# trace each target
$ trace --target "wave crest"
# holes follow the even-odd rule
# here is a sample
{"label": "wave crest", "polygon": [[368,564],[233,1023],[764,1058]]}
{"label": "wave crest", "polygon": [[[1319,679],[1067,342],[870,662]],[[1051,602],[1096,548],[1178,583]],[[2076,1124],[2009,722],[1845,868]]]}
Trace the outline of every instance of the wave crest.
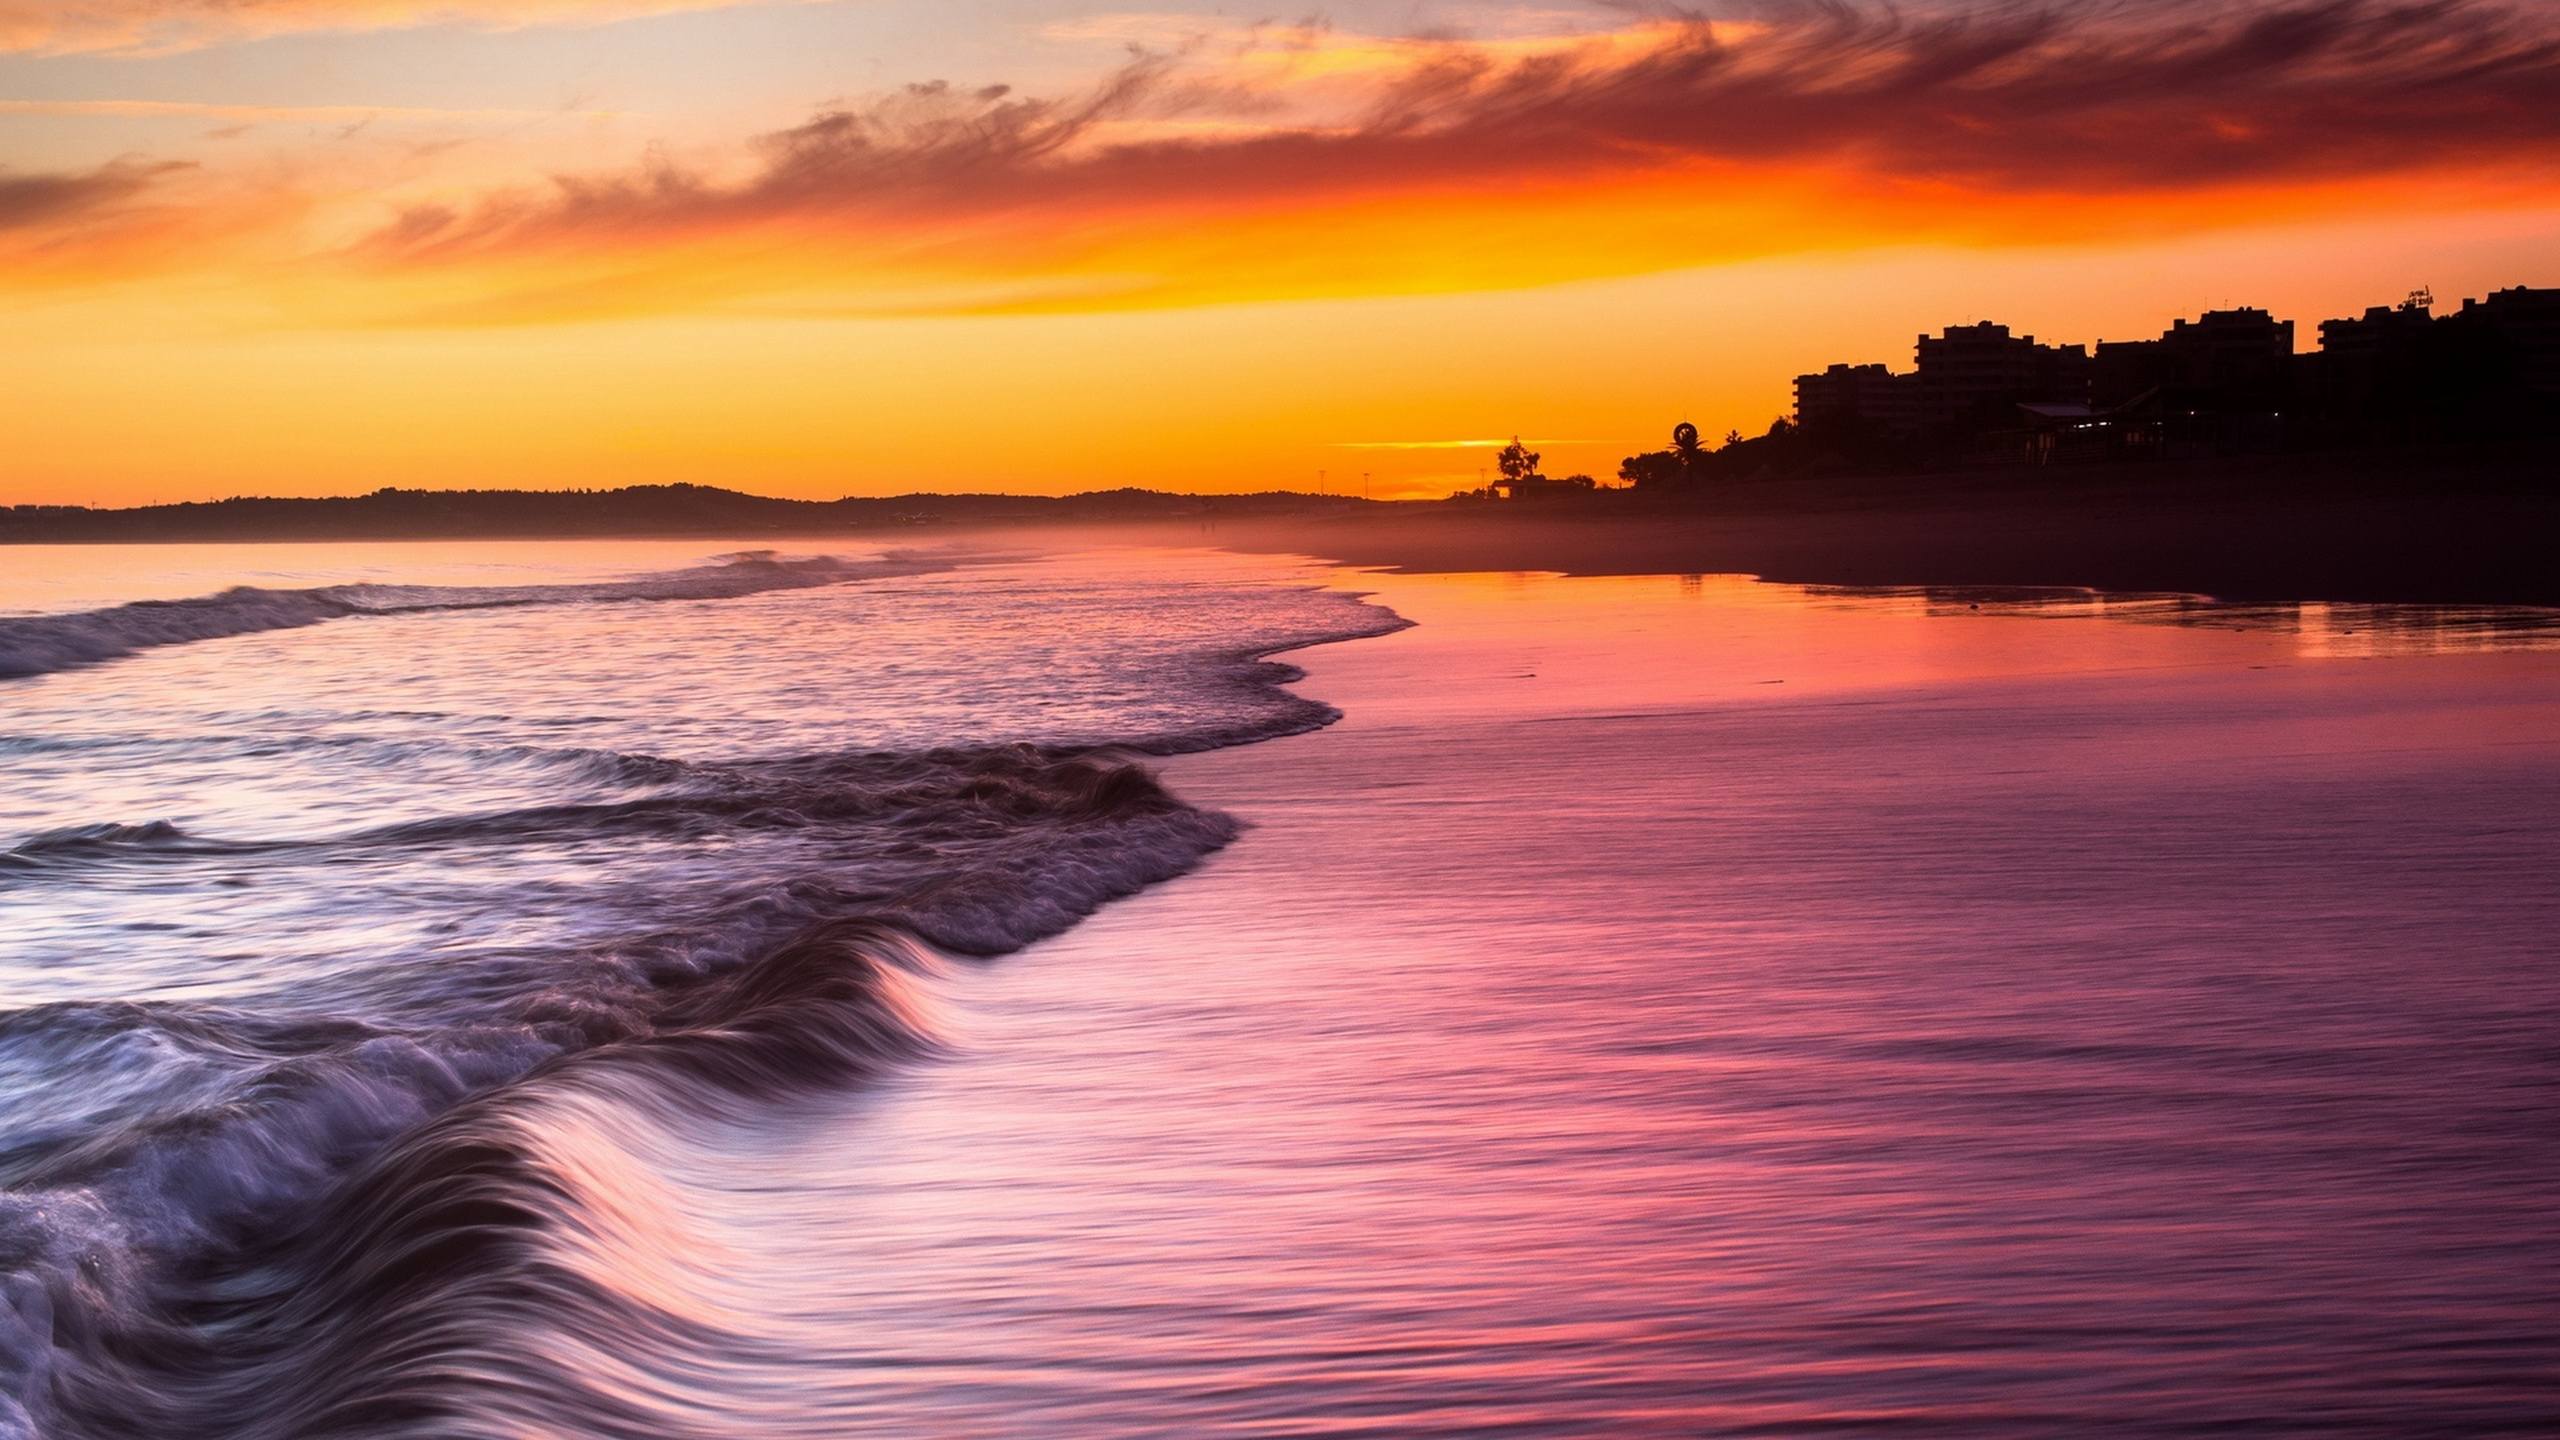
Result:
{"label": "wave crest", "polygon": [[299,590],[236,586],[213,595],[174,600],[143,601],[67,615],[0,618],[0,679],[31,677],[130,656],[145,649],[296,628],[353,616],[562,604],[728,599],[780,589],[806,588],[930,571],[941,566],[905,553],[854,562],[833,556],[785,557],[771,551],[747,551],[721,556],[702,566],[625,580],[579,584],[478,587],[345,584]]}
{"label": "wave crest", "polygon": [[[933,1048],[907,978],[966,956],[997,956],[1067,928],[1100,905],[1186,871],[1239,833],[1234,820],[1182,803],[1139,758],[1314,729],[1337,712],[1278,687],[1298,675],[1273,650],[1382,632],[1403,622],[1348,599],[1257,646],[1174,654],[1171,700],[1091,744],[1000,744],[688,761],[565,746],[316,734],[288,741],[403,764],[418,743],[524,771],[479,810],[252,840],[147,821],[57,828],[0,855],[0,881],[46,901],[122,885],[193,896],[153,867],[197,865],[248,893],[344,893],[363,919],[357,956],[316,948],[295,986],[211,1001],[65,1002],[0,1013],[0,1087],[15,1111],[0,1128],[0,1436],[470,1434],[448,1405],[454,1365],[483,1367],[501,1382],[533,1358],[499,1353],[509,1307],[561,1308],[604,1326],[683,1328],[680,1315],[563,1273],[551,1248],[615,1223],[612,1205],[556,1146],[559,1115],[582,1107],[688,1107],[708,1113],[882,1071]],[[451,940],[398,940],[374,877],[426,875],[424,913],[441,921],[446,865],[492,874],[492,924]],[[800,562],[751,553],[709,568],[727,593],[826,580]],[[646,594],[474,592],[474,604],[677,598],[710,580],[662,576]],[[378,588],[326,597],[344,615],[446,604],[433,593]],[[166,736],[67,736],[5,741],[25,753],[176,744]],[[543,928],[555,892],[580,923]],[[660,1433],[634,1411],[628,1433]]]}
{"label": "wave crest", "polygon": [[[365,1238],[359,1219],[381,1207],[421,1216],[484,1214],[492,1155],[465,1102],[532,1103],[563,1073],[588,1074],[609,1055],[672,1083],[763,1093],[865,1073],[923,1044],[899,1012],[879,1004],[880,967],[936,953],[1001,954],[1063,929],[1103,903],[1184,871],[1237,833],[1231,819],[1184,805],[1134,756],[1005,747],[798,757],[761,764],[691,766],[670,792],[631,802],[542,808],[395,826],[308,845],[350,852],[391,844],[536,843],[646,830],[698,837],[770,830],[792,838],[803,868],[705,896],[688,926],[626,937],[605,953],[457,975],[456,985],[533,982],[481,1023],[407,1031],[333,1022],[304,1030],[186,1006],[64,1005],[0,1016],[0,1075],[39,1076],[97,1099],[78,1119],[0,1159],[0,1295],[0,1392],[35,1398],[72,1433],[119,1433],[105,1418],[183,1404],[191,1418],[146,1432],[217,1434],[224,1386],[162,1359],[220,1340],[222,1373],[253,1374],[233,1352],[246,1321],[211,1322],[187,1256],[231,1253],[274,1221],[337,1194],[304,1243],[329,1251],[306,1272],[353,1276],[410,1263],[421,1236]],[[262,1324],[293,1332],[309,1301],[277,1298]],[[436,1207],[461,1192],[483,1195],[457,1212]],[[350,1189],[348,1167],[384,1156]],[[120,843],[95,826],[82,843]],[[379,1191],[412,1186],[394,1205]]]}

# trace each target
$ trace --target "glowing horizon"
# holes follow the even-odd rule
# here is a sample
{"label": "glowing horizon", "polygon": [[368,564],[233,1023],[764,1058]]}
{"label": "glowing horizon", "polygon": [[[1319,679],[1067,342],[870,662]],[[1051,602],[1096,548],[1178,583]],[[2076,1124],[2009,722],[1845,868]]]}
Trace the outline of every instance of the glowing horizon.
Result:
{"label": "glowing horizon", "polygon": [[1603,475],[1686,417],[1710,434],[1765,427],[1795,374],[1837,360],[1907,363],[1913,334],[1980,317],[2063,341],[2135,337],[2224,302],[2262,304],[2311,328],[2426,283],[2446,298],[2541,283],[2560,231],[2560,23],[2521,7],[2136,3],[2070,17],[1982,4],[1915,10],[1754,5],[1714,19],[1641,19],[1616,6],[1348,5],[1321,22],[1244,25],[1208,12],[1080,13],[1014,0],[1003,23],[955,36],[919,1],[571,0],[525,5],[104,0],[71,8],[0,3],[0,302],[12,315],[4,502],[127,503],[416,485],[558,487],[688,480],[804,497],[942,489],[1311,489],[1318,470],[1372,471],[1382,496],[1472,484],[1463,435],[1549,435],[1549,469]]}

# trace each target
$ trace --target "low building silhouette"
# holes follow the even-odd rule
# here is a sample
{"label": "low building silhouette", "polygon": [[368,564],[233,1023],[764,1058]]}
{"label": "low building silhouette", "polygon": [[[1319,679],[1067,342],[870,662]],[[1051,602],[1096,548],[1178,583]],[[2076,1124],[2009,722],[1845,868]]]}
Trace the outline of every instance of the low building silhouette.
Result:
{"label": "low building silhouette", "polygon": [[2320,351],[2305,359],[2302,388],[2321,436],[2332,443],[2449,442],[2553,435],[2560,427],[2560,327],[2560,289],[2512,287],[2464,301],[2459,310],[2437,317],[2428,291],[2415,291],[2396,307],[2372,306],[2360,316],[2322,322]]}
{"label": "low building silhouette", "polygon": [[1915,344],[1915,369],[1921,422],[1926,429],[1942,435],[1962,435],[2008,423],[2020,403],[2084,403],[2089,399],[2090,358],[2082,345],[2040,345],[2032,335],[2013,335],[2007,326],[1989,321],[1945,328],[1939,336],[1920,335]]}
{"label": "low building silhouette", "polygon": [[2560,288],[2509,287],[2463,302],[2459,310],[2438,317],[2429,292],[2319,323],[2317,351],[2296,353],[2297,325],[2256,306],[2230,307],[2176,320],[2156,338],[2077,345],[2042,344],[1992,321],[1951,327],[1916,339],[1914,369],[1898,374],[1882,364],[1835,363],[1793,381],[1800,451],[1833,465],[1894,468],[1947,463],[2032,463],[2308,450],[2364,444],[2511,443],[2560,435]]}
{"label": "low building silhouette", "polygon": [[2316,359],[2307,363],[2308,391],[2325,414],[2344,420],[2385,402],[2386,397],[2404,392],[2422,368],[2422,358],[2434,323],[2431,294],[2420,289],[2395,306],[2369,306],[2361,316],[2324,320],[2319,324],[2320,346]]}
{"label": "low building silhouette", "polygon": [[1921,429],[1920,397],[1915,375],[1896,374],[1882,363],[1858,364],[1833,363],[1821,372],[1797,376],[1794,383],[1796,423],[1812,434],[1835,434],[1862,428],[1888,435],[1909,436]]}
{"label": "low building silhouette", "polygon": [[1816,437],[1854,432],[1946,443],[2015,424],[2015,406],[2024,403],[2083,404],[2090,399],[2091,359],[2083,346],[2042,344],[1996,321],[1946,327],[1940,334],[1916,336],[1914,369],[1897,374],[1883,364],[1837,364],[1795,378],[1795,422]]}
{"label": "low building silhouette", "polygon": [[2155,340],[2097,342],[2093,359],[2092,402],[2104,406],[2120,405],[2156,388],[2172,402],[2200,403],[2215,410],[2280,410],[2292,390],[2296,360],[2293,322],[2277,319],[2264,309],[2245,307],[2208,311],[2193,321],[2181,319]]}
{"label": "low building silhouette", "polygon": [[1549,477],[1539,473],[1513,478],[1507,477],[1493,480],[1484,490],[1489,497],[1509,501],[1553,500],[1590,492],[1597,488],[1597,482],[1589,475]]}
{"label": "low building silhouette", "polygon": [[2540,397],[2560,396],[2560,288],[2517,287],[2504,288],[2477,299],[2465,298],[2460,309],[2444,321],[2458,327],[2476,327],[2488,344],[2496,346],[2512,369],[2512,381],[2521,390]]}
{"label": "low building silhouette", "polygon": [[2161,389],[2155,386],[2124,402],[2107,407],[2083,402],[2026,402],[2017,407],[2019,424],[2014,432],[1994,432],[1995,449],[2007,452],[1992,457],[2045,465],[2158,458],[2164,452],[2168,430]]}

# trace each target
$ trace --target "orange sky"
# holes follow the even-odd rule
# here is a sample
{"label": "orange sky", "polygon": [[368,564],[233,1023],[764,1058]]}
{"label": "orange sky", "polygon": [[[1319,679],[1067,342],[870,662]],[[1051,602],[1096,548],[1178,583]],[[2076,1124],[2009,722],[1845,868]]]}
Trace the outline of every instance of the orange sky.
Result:
{"label": "orange sky", "polygon": [[1907,362],[1917,330],[1983,317],[2064,341],[2145,334],[2212,304],[2258,302],[2311,326],[2425,283],[2444,296],[2560,279],[2560,25],[2522,7],[2128,3],[2082,11],[1762,6],[1715,21],[1634,21],[1623,8],[1445,6],[1260,27],[1178,10],[1134,15],[1008,0],[962,36],[922,0],[726,5],[578,0],[542,5],[103,0],[71,8],[0,0],[0,384],[0,501],[108,503],[416,485],[601,485],[681,479],[814,496],[934,488],[1305,487],[1441,494],[1489,458],[1450,442],[1527,433],[1557,471],[1607,473],[1685,415],[1710,433],[1767,425],[1795,372],[1837,359]]}

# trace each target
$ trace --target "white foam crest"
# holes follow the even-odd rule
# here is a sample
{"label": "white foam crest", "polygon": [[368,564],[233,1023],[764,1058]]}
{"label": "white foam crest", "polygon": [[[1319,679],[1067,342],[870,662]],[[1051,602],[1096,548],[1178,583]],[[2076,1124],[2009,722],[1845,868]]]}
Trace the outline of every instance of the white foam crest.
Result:
{"label": "white foam crest", "polygon": [[767,550],[729,554],[702,566],[616,581],[532,586],[427,586],[356,583],[297,590],[242,586],[190,599],[141,601],[74,614],[0,618],[0,679],[32,677],[133,655],[141,650],[308,626],[351,616],[546,605],[728,599],[776,590],[803,588],[922,573],[943,567],[939,563],[899,553],[861,562],[833,556],[787,557]]}

